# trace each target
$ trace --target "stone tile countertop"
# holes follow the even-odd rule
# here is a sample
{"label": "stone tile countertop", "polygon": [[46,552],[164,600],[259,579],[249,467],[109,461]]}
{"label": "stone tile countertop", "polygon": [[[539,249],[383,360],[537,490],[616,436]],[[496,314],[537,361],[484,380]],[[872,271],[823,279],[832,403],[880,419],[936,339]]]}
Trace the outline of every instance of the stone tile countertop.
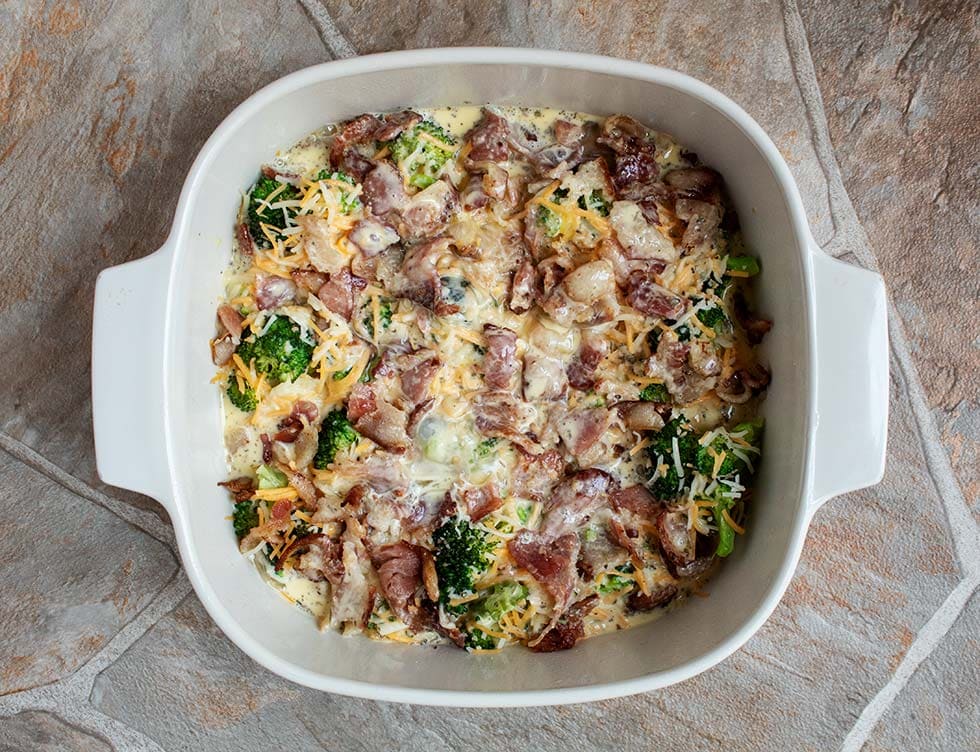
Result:
{"label": "stone tile countertop", "polygon": [[[980,555],[978,489],[980,350],[978,346],[980,85],[977,5],[960,0],[834,0],[550,2],[378,2],[315,0],[10,0],[0,3],[0,201],[6,221],[2,238],[0,398],[0,578],[0,750],[482,750],[493,748],[528,750],[977,750],[980,746]],[[832,500],[814,518],[797,574],[776,613],[742,651],[700,677],[662,691],[595,704],[528,710],[452,710],[393,705],[315,693],[281,680],[247,659],[213,626],[181,571],[167,517],[152,500],[100,484],[94,468],[89,390],[92,289],[99,270],[155,251],[167,234],[183,177],[206,137],[230,110],[253,91],[286,73],[329,59],[392,49],[467,44],[534,46],[604,53],[676,68],[709,82],[739,102],[772,135],[796,175],[816,238],[830,254],[883,273],[891,298],[891,425],[887,472],[881,486]]]}

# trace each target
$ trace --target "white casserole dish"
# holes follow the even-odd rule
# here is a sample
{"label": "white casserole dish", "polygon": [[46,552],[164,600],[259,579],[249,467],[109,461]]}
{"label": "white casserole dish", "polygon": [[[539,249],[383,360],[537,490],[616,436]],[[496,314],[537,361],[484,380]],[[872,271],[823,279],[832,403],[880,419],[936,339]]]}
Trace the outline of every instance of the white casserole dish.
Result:
{"label": "white casserole dish", "polygon": [[[670,70],[603,57],[520,49],[459,48],[398,52],[327,63],[291,74],[256,93],[229,115],[203,147],[183,186],[172,231],[163,247],[149,257],[101,272],[96,289],[93,346],[93,407],[98,470],[104,481],[156,497],[170,514],[187,574],[211,617],[238,646],[258,662],[288,679],[322,690],[383,700],[446,705],[491,706],[568,703],[608,698],[667,686],[706,670],[741,646],[769,617],[792,577],[812,514],[828,497],[879,482],[884,466],[888,394],[888,360],[885,289],[879,275],[830,259],[812,241],[798,190],[776,146],[743,110],[709,86]],[[451,647],[434,650],[317,632],[313,620],[269,588],[236,549],[227,494],[215,484],[226,477],[219,396],[208,346],[241,193],[254,179],[258,166],[315,128],[365,112],[470,102],[559,107],[601,114],[623,112],[675,136],[725,176],[750,248],[761,257],[764,271],[757,283],[759,310],[776,322],[762,349],[774,376],[763,409],[767,422],[764,458],[751,508],[749,531],[709,585],[710,598],[693,600],[654,623],[587,641],[565,653],[537,654],[514,648],[492,656],[474,656]],[[123,358],[140,364],[138,373],[117,366]]]}

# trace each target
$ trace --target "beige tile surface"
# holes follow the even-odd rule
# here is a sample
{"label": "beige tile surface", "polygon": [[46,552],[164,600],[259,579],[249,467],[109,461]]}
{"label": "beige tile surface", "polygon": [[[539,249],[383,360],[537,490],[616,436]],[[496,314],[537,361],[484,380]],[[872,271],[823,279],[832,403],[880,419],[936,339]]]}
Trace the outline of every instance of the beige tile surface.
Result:
{"label": "beige tile surface", "polygon": [[[1,247],[0,344],[9,355],[0,362],[0,569],[8,585],[0,612],[0,750],[485,749],[965,750],[980,747],[976,702],[978,545],[978,347],[977,156],[977,15],[970,3],[676,2],[416,2],[68,1],[15,0],[0,5],[0,170],[8,188],[0,202],[9,221]],[[616,55],[684,70],[723,90],[761,122],[786,156],[801,188],[815,235],[835,255],[883,271],[893,300],[890,446],[886,479],[879,487],[834,500],[816,515],[797,574],[776,613],[754,639],[724,664],[689,682],[659,692],[590,705],[536,710],[435,710],[320,695],[288,684],[252,663],[219,633],[177,570],[171,533],[155,502],[100,484],[94,472],[88,388],[92,285],[99,269],[154,251],[166,235],[183,175],[211,129],[246,95],[282,74],[328,58],[400,48],[475,43],[552,47]]]}

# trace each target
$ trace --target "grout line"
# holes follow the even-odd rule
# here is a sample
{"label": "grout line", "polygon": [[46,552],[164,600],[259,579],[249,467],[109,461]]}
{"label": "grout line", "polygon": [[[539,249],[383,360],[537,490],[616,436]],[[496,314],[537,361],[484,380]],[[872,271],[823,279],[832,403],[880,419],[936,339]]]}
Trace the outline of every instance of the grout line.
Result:
{"label": "grout line", "polygon": [[922,662],[926,660],[947,634],[980,584],[980,577],[975,576],[960,582],[939,608],[920,630],[891,678],[864,708],[854,725],[841,744],[840,752],[858,752],[864,746],[876,726]]}
{"label": "grout line", "polygon": [[[894,673],[865,707],[842,743],[841,752],[856,752],[862,748],[879,722],[921,663],[927,659],[943,639],[980,583],[980,531],[969,511],[933,418],[910,350],[903,322],[889,296],[888,311],[891,347],[912,408],[919,444],[924,455],[927,471],[939,495],[953,541],[954,551],[964,578],[920,630]],[[880,266],[846,189],[829,134],[824,106],[803,22],[795,0],[783,0],[784,31],[796,82],[801,92],[818,159],[827,178],[832,213],[838,231],[828,244],[827,251],[835,257],[851,250],[863,266],[878,271]]]}
{"label": "grout line", "polygon": [[70,675],[54,683],[0,697],[0,717],[8,717],[24,711],[39,710],[47,711],[76,726],[81,731],[106,738],[115,749],[139,752],[164,752],[161,747],[141,732],[98,710],[91,702],[91,696],[98,676],[139,640],[164,616],[172,611],[191,591],[191,586],[182,570],[178,569],[175,575],[146,608],[127,624],[89,661]]}
{"label": "grout line", "polygon": [[50,479],[74,494],[95,503],[121,519],[146,533],[169,548],[176,555],[177,547],[173,529],[152,512],[139,509],[109,496],[64,470],[24,443],[0,432],[0,447],[14,458]]}
{"label": "grout line", "polygon": [[297,0],[304,9],[317,30],[321,40],[335,59],[351,58],[357,55],[357,51],[349,41],[340,31],[324,6],[317,0]]}
{"label": "grout line", "polygon": [[[940,496],[946,515],[958,562],[964,577],[972,576],[980,567],[980,538],[977,526],[967,506],[932,416],[909,346],[903,322],[889,296],[888,312],[891,346],[904,376],[928,472]],[[802,21],[795,0],[784,0],[784,27],[795,76],[802,92],[818,158],[824,168],[830,189],[832,211],[840,217],[839,233],[829,245],[841,253],[849,249],[865,267],[879,271],[877,259],[845,188],[826,125],[826,116]]]}

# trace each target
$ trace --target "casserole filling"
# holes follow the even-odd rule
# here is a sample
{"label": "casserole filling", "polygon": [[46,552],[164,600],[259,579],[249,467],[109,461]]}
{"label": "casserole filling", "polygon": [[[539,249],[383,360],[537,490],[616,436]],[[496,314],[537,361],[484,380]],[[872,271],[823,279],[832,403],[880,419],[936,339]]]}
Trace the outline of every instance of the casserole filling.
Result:
{"label": "casserole filling", "polygon": [[621,114],[605,118],[548,110],[461,107],[360,117],[313,133],[266,165],[243,198],[212,351],[223,396],[234,527],[240,550],[285,597],[309,610],[321,626],[410,644],[445,641],[484,653],[518,642],[538,651],[565,650],[585,638],[654,618],[699,589],[746,527],[746,506],[760,458],[762,423],[757,410],[770,376],[755,349],[772,324],[753,312],[750,284],[760,265],[745,249],[721,176],[667,136]]}

